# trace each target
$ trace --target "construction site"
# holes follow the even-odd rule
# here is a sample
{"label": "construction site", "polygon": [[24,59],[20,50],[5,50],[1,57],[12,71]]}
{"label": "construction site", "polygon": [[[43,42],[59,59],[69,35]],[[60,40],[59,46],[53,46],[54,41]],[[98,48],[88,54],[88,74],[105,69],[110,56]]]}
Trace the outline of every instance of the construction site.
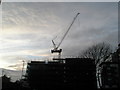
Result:
{"label": "construction site", "polygon": [[29,86],[33,89],[38,90],[57,89],[89,89],[89,88],[93,89],[97,89],[96,72],[96,67],[94,62],[95,61],[89,58],[63,58],[61,57],[62,49],[59,48],[66,36],[70,29],[74,23],[76,19],[80,13],[77,13],[75,17],[74,17],[72,22],[65,33],[64,34],[59,44],[56,44],[54,40],[52,40],[53,47],[54,47],[51,51],[52,54],[56,53],[57,55],[58,56],[51,61],[31,61],[27,66],[26,76],[29,83]]}
{"label": "construction site", "polygon": [[[57,54],[57,56],[56,58],[52,58],[52,60],[48,61],[42,60],[44,61],[32,61],[28,63],[27,64],[26,74],[24,76],[22,83],[24,87],[28,87],[31,88],[27,90],[40,90],[55,89],[53,90],[62,89],[70,89],[74,90],[85,89],[114,89],[112,88],[116,89],[120,87],[120,80],[119,76],[120,74],[120,70],[119,66],[120,62],[119,63],[120,46],[117,51],[111,55],[111,59],[105,62],[102,62],[98,65],[95,64],[95,60],[90,58],[79,58],[81,57],[73,58],[63,58],[62,55],[62,51],[63,51],[60,47],[60,46],[71,28],[74,23],[76,19],[80,14],[81,13],[77,13],[73,19],[73,20],[64,34],[61,38],[60,42],[57,45],[56,42],[53,40],[51,40],[53,45],[53,49],[51,51],[52,54]],[[23,64],[23,69],[24,67],[24,62]]]}
{"label": "construction site", "polygon": [[[63,49],[59,48],[66,36],[70,29],[74,23],[76,19],[80,13],[77,13],[72,22],[65,33],[64,34],[59,44],[56,44],[54,40],[52,40],[53,47],[54,47],[51,51],[52,54],[57,53],[58,56],[57,57],[52,59],[52,61],[31,61],[27,66],[26,76],[30,86],[31,86],[31,88],[36,90],[57,89],[74,89],[72,90],[81,89],[98,89],[96,88],[103,89],[108,89],[115,88],[113,89],[119,88],[120,83],[119,82],[117,78],[119,78],[119,69],[118,65],[119,59],[118,54],[119,54],[118,50],[116,55],[113,54],[111,59],[106,62],[103,62],[96,66],[95,62],[96,61],[90,58],[62,58],[61,56],[62,50]],[[115,74],[112,72],[116,72],[116,76],[112,74]],[[109,71],[107,71],[108,69],[106,68],[109,68]],[[115,71],[116,70],[118,71]]]}
{"label": "construction site", "polygon": [[62,49],[59,49],[59,48],[66,36],[70,29],[74,23],[76,19],[80,13],[77,13],[72,22],[63,36],[61,40],[58,45],[52,40],[53,45],[54,47],[51,51],[52,54],[57,53],[58,55],[58,57],[52,59],[54,60],[46,62],[44,61],[31,61],[27,66],[26,76],[30,86],[34,89],[36,90],[40,90],[40,89],[44,90],[48,89],[52,89],[54,88],[55,90],[58,89],[81,89],[85,88],[86,89],[90,88],[93,89],[97,88],[96,73],[96,67],[94,62],[95,61],[89,58],[63,58],[61,57]]}

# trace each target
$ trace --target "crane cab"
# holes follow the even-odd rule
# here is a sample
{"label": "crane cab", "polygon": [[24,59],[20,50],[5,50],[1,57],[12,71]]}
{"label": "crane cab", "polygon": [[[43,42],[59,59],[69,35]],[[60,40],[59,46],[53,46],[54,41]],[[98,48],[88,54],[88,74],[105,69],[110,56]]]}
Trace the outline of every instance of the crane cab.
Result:
{"label": "crane cab", "polygon": [[51,53],[61,53],[62,51],[62,49],[56,50],[58,49],[55,49],[51,50]]}

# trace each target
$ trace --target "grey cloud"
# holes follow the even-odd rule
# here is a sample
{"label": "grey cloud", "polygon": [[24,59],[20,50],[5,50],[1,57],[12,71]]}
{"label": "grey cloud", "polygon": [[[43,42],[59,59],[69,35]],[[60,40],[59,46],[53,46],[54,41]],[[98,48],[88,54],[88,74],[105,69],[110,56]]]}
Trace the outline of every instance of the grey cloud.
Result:
{"label": "grey cloud", "polygon": [[[14,27],[15,25],[28,27],[32,28],[30,27],[34,28],[32,27],[41,28],[39,29],[45,28],[56,23],[57,23],[59,18],[58,18],[53,14],[50,12],[52,11],[47,8],[41,6],[44,6],[40,3],[41,4],[35,3],[14,3],[16,4],[10,3],[4,3],[3,5],[3,26],[7,23],[13,26]],[[8,9],[11,9],[9,12]],[[4,13],[5,13],[7,14],[4,15]],[[42,8],[42,9],[39,8],[43,7]]]}
{"label": "grey cloud", "polygon": [[56,0],[58,1],[54,0],[44,0],[46,1],[42,0],[18,0],[20,1],[16,0],[4,0],[4,2],[24,2],[22,1],[27,2],[118,2],[120,0],[104,0],[106,1],[102,0]]}
{"label": "grey cloud", "polygon": [[[20,79],[21,77],[21,70],[13,70],[5,69],[1,69],[5,72],[2,74],[6,74],[11,77],[11,80],[15,82],[15,81]],[[25,72],[25,71],[24,70],[24,72]]]}
{"label": "grey cloud", "polygon": [[[63,55],[75,55],[75,56],[81,51],[89,46],[93,45],[94,43],[98,43],[104,41],[109,41],[111,44],[113,40],[114,41],[116,46],[117,38],[116,39],[117,30],[117,3],[96,3],[98,2],[92,3],[63,3],[52,3],[46,2],[48,3],[4,3],[3,6],[4,16],[3,20],[4,30],[6,29],[6,33],[7,31],[10,32],[7,29],[9,25],[9,28],[13,27],[16,32],[16,33],[11,34],[9,35],[5,34],[1,37],[7,41],[9,41],[8,43],[4,44],[6,47],[4,52],[16,52],[23,51],[28,52],[29,50],[33,50],[32,54],[34,53],[35,56],[45,54],[50,54],[49,50],[53,47],[51,41],[55,36],[59,36],[54,41],[58,44],[63,35],[69,26],[74,17],[76,13],[80,12],[81,13],[74,24],[63,42],[60,47],[61,48],[63,49]],[[14,41],[20,41],[19,45],[17,42],[11,42]],[[19,53],[19,55],[22,54],[26,54],[24,53]],[[20,30],[16,31],[18,30],[16,29],[22,29]],[[26,53],[29,54],[31,53]]]}
{"label": "grey cloud", "polygon": [[[84,3],[54,3],[48,3],[50,2],[44,3],[32,3],[28,2],[30,3],[3,3],[3,21],[3,26],[4,32],[2,36],[1,34],[1,39],[3,47],[0,51],[0,58],[6,62],[10,64],[9,67],[16,69],[21,69],[19,68],[17,63],[19,62],[20,58],[17,57],[21,57],[31,59],[42,58],[43,60],[43,55],[46,54],[50,54],[50,50],[52,46],[51,40],[57,35],[58,35],[58,39],[57,37],[55,40],[57,44],[69,26],[74,16],[77,12],[81,13],[79,17],[74,24],[63,42],[60,47],[64,50],[63,51],[62,55],[65,56],[78,56],[78,55],[81,51],[94,44],[95,43],[103,42],[104,41],[111,44],[114,47],[116,47],[118,43],[118,22],[117,24],[118,20],[118,14],[117,3],[88,3],[90,2]],[[10,73],[14,78],[14,79],[19,77],[20,79],[20,71],[16,72],[10,72]],[[6,30],[10,28],[14,30],[14,31],[10,30],[12,31]],[[11,33],[15,31],[17,33]],[[78,0],[73,0],[76,1]]]}

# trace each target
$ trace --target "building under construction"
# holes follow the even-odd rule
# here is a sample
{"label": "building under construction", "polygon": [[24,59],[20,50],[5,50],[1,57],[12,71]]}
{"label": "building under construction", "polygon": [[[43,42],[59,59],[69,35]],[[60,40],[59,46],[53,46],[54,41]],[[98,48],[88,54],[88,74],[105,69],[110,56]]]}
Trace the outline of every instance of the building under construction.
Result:
{"label": "building under construction", "polygon": [[48,61],[47,63],[44,61],[30,61],[32,62],[28,63],[27,70],[27,74],[26,74],[28,82],[31,88],[32,88],[36,90],[40,90],[55,89],[55,90],[60,89],[75,89],[73,90],[82,89],[97,88],[96,79],[96,67],[93,60],[92,59],[80,58],[67,58],[59,60]]}

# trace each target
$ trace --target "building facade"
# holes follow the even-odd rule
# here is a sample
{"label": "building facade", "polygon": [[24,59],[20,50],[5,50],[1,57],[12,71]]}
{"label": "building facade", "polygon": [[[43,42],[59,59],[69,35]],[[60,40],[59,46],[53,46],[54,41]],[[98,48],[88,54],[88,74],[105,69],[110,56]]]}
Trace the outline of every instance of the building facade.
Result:
{"label": "building facade", "polygon": [[119,80],[118,67],[118,63],[114,62],[115,63],[111,62],[104,62],[100,64],[101,70],[100,74],[101,72],[101,83],[100,87],[103,89],[105,89],[109,88],[110,89],[114,89],[119,88],[119,82],[118,78]]}
{"label": "building facade", "polygon": [[92,59],[78,58],[65,58],[63,63],[59,62],[59,60],[51,61],[50,61],[47,63],[46,63],[43,61],[31,61],[31,63],[28,63],[27,70],[27,79],[31,88],[33,88],[37,90],[56,89],[54,90],[61,89],[75,89],[73,90],[80,89],[90,89],[97,88],[96,79],[96,67],[93,60]]}
{"label": "building facade", "polygon": [[112,53],[112,54],[109,59],[110,60],[108,60],[105,62],[103,62],[99,65],[97,73],[98,79],[98,84],[101,89],[108,89],[106,88],[110,89],[114,89],[112,88],[116,89],[120,88],[120,65],[119,67],[120,63],[120,43],[118,46],[118,50],[117,48],[116,52]]}

